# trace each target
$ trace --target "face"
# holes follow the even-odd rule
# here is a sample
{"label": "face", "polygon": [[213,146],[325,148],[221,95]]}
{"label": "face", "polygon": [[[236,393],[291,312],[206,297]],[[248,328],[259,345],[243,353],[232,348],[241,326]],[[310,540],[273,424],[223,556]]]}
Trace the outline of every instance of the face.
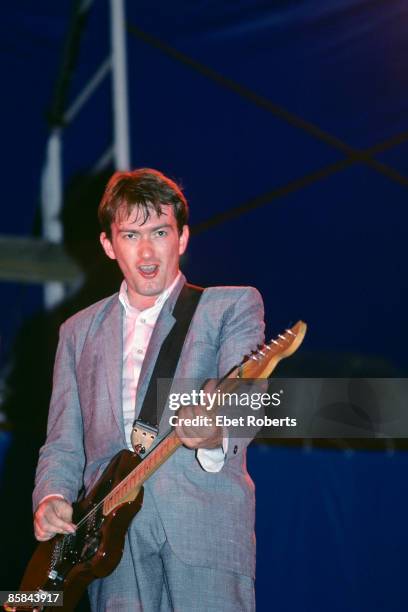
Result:
{"label": "face", "polygon": [[143,224],[143,216],[136,208],[134,214],[127,218],[122,218],[119,214],[111,226],[111,240],[103,232],[100,237],[101,243],[109,258],[116,259],[127,283],[129,300],[132,305],[139,309],[147,308],[153,305],[158,295],[171,285],[179,271],[179,258],[186,250],[189,234],[188,226],[184,226],[181,235],[179,234],[173,208],[169,206],[162,206],[163,215],[159,216],[152,208],[149,219]]}

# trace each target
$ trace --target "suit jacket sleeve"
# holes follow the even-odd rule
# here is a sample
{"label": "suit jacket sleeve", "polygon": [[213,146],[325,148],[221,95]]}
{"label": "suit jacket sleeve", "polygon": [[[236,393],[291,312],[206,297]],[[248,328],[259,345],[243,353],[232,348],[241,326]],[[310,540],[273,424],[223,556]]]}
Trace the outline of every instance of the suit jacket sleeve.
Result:
{"label": "suit jacket sleeve", "polygon": [[83,443],[83,427],[75,371],[75,350],[73,334],[69,330],[66,323],[60,327],[60,337],[55,361],[53,381],[53,389],[49,412],[46,442],[40,451],[33,496],[34,511],[41,500],[49,494],[61,494],[68,502],[75,501],[82,486],[83,473],[85,462]]}
{"label": "suit jacket sleeve", "polygon": [[[220,337],[219,362],[218,370],[220,376],[224,376],[233,367],[239,364],[245,356],[249,354],[264,342],[264,309],[262,297],[254,287],[247,287],[226,313],[222,327]],[[239,428],[234,430],[230,431],[226,460],[235,457],[243,451],[256,434],[257,428],[250,431],[250,435]]]}

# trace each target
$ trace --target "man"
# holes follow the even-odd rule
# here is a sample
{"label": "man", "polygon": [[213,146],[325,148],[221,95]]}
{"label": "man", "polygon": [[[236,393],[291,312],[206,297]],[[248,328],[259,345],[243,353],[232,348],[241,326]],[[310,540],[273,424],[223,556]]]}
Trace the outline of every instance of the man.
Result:
{"label": "man", "polygon": [[[102,246],[109,258],[116,259],[124,277],[120,292],[93,305],[67,320],[61,328],[55,368],[46,444],[41,448],[34,494],[36,539],[47,540],[56,533],[74,533],[71,504],[84,484],[87,492],[99,477],[112,457],[130,443],[132,423],[139,414],[160,348],[174,325],[173,310],[185,280],[179,269],[179,258],[185,252],[189,238],[187,202],[181,190],[174,182],[155,170],[143,169],[127,173],[115,173],[109,182],[99,208]],[[129,527],[122,561],[109,577],[92,582],[89,591],[92,610],[195,611],[254,610],[254,490],[245,466],[245,446],[249,440],[227,439],[219,427],[196,428],[177,425],[176,432],[183,444],[146,483],[143,506]],[[223,376],[263,341],[263,306],[258,291],[249,287],[217,287],[204,290],[189,328],[174,378],[204,380]],[[202,414],[203,409],[196,405],[180,408],[179,417]],[[161,420],[159,436],[168,429],[169,415],[166,409]]]}

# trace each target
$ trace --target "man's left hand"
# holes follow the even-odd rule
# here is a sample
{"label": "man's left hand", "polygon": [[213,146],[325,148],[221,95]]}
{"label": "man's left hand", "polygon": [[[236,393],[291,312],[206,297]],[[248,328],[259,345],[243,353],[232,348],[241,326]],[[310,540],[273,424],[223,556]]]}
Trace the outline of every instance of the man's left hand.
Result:
{"label": "man's left hand", "polygon": [[[181,407],[177,414],[178,418],[178,422],[175,428],[176,434],[185,446],[192,449],[211,449],[222,446],[223,432],[222,427],[216,425],[211,413],[202,406],[191,405]],[[202,417],[197,425],[186,424],[186,420],[190,420],[196,417]]]}

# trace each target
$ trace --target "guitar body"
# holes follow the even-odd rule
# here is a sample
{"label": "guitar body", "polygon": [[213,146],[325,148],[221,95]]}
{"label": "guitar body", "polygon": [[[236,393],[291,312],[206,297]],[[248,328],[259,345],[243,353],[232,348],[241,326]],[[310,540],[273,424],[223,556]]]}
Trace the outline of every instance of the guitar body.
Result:
{"label": "guitar body", "polygon": [[[102,500],[142,461],[139,456],[127,450],[123,450],[114,457],[100,479],[90,493],[81,501],[74,505],[73,522],[78,526],[75,535],[57,535],[50,540],[39,544],[34,553],[25,572],[20,588],[21,591],[64,591],[64,605],[61,609],[65,612],[69,612],[74,609],[87,586],[93,579],[103,577],[112,572],[119,562],[123,551],[126,532],[132,519],[142,506],[143,496],[143,489],[133,490],[127,501],[121,503],[104,516]],[[15,609],[28,609],[23,606],[19,606]]]}

